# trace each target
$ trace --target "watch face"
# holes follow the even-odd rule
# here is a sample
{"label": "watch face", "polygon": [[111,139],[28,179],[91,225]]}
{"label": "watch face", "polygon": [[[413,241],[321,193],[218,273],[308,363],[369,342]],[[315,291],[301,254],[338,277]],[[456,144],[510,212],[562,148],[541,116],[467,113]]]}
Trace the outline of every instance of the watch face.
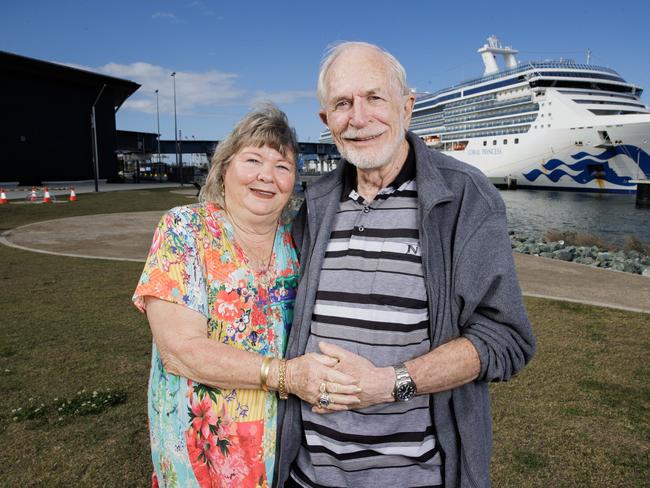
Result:
{"label": "watch face", "polygon": [[407,401],[414,397],[416,393],[416,389],[414,385],[410,382],[398,386],[395,396],[398,401]]}

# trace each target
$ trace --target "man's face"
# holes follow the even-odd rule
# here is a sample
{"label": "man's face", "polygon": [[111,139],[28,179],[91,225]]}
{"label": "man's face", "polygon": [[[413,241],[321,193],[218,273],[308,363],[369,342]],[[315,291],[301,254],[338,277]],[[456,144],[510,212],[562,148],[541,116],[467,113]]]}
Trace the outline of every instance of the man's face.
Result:
{"label": "man's face", "polygon": [[321,118],[331,131],[334,141],[342,156],[359,169],[372,169],[382,167],[392,162],[398,154],[401,145],[405,142],[404,135],[410,121],[415,96],[402,94],[386,61],[379,53],[369,48],[355,47],[342,52],[334,61],[327,72],[324,85],[325,99],[320,114]]}

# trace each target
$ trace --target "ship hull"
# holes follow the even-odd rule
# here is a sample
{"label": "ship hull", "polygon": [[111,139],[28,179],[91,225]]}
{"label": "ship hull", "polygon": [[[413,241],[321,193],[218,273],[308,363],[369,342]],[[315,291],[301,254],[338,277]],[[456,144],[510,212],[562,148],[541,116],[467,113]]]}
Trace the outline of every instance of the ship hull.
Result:
{"label": "ship hull", "polygon": [[[613,117],[608,123],[577,128],[563,127],[555,129],[549,128],[533,130],[519,136],[519,143],[506,145],[500,140],[492,147],[483,145],[482,140],[471,141],[463,151],[441,151],[444,153],[478,167],[489,177],[495,180],[516,181],[517,187],[523,188],[615,193],[636,193],[636,180],[650,178],[650,116],[637,116],[640,122],[632,123],[627,115],[625,123]],[[603,140],[603,134],[607,134],[608,140]]]}

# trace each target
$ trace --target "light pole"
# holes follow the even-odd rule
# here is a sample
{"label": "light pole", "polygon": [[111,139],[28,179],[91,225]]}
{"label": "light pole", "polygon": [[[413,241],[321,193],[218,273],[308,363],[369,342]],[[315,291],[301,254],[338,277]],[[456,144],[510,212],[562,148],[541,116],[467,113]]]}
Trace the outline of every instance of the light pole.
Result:
{"label": "light pole", "polygon": [[159,181],[161,181],[162,176],[160,175],[161,169],[161,164],[160,141],[160,131],[159,108],[159,91],[157,88],[155,91],[156,96],[157,110],[157,140],[158,162],[158,167]]}
{"label": "light pole", "polygon": [[179,176],[181,187],[183,186],[182,165],[179,156],[179,148],[178,137],[177,120],[176,97],[176,87],[175,80],[176,72],[174,72],[170,75],[173,79],[174,108],[174,113],[175,135],[175,142],[176,162],[179,172]]}
{"label": "light pole", "polygon": [[92,105],[91,112],[91,127],[92,131],[93,153],[93,168],[95,184],[95,192],[98,192],[99,171],[98,152],[98,144],[96,124],[96,116],[95,107],[101,96],[106,87],[104,83],[96,98]]}

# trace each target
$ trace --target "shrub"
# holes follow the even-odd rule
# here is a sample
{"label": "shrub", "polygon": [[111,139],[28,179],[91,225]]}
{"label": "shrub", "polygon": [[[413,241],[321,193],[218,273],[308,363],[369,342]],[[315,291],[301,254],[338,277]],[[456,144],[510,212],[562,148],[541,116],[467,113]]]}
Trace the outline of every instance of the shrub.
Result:
{"label": "shrub", "polygon": [[544,240],[547,242],[551,242],[564,241],[566,245],[589,247],[595,246],[602,249],[612,250],[616,250],[617,246],[608,242],[596,235],[588,233],[580,233],[573,231],[561,231],[557,229],[548,229],[544,235]]}
{"label": "shrub", "polygon": [[627,251],[634,251],[650,256],[650,244],[643,243],[636,235],[632,234],[627,236],[625,241],[624,248]]}

